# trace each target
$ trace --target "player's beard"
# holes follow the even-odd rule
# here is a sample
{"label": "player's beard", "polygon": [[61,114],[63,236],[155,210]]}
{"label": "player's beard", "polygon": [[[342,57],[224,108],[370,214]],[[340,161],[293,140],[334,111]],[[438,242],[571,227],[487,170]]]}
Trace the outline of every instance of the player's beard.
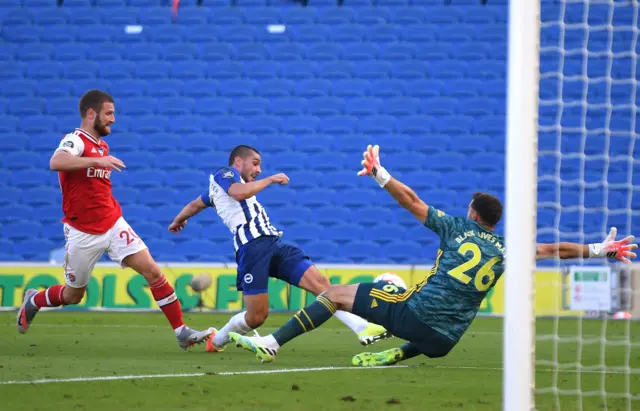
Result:
{"label": "player's beard", "polygon": [[95,121],[94,122],[94,130],[98,133],[99,137],[104,137],[109,135],[110,133],[106,125],[100,121],[99,117],[96,117]]}

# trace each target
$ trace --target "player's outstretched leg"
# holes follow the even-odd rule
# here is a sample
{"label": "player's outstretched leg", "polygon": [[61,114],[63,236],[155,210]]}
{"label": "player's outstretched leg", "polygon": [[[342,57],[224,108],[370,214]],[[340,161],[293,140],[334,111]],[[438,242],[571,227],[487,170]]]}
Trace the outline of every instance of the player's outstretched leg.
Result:
{"label": "player's outstretched leg", "polygon": [[[358,337],[361,344],[366,346],[387,338],[392,336],[385,328],[379,325],[371,323],[364,319],[350,312],[342,310],[337,310],[334,316],[351,329]],[[310,265],[304,273],[299,281],[299,287],[318,295],[328,289],[330,285],[329,280],[314,266]]]}
{"label": "player's outstretched leg", "polygon": [[230,334],[231,339],[239,346],[253,353],[263,362],[269,362],[273,361],[280,347],[300,335],[310,331],[322,325],[333,316],[338,308],[350,312],[354,300],[358,285],[336,285],[330,287],[326,292],[318,296],[316,301],[298,312],[285,324],[272,334],[264,337],[248,337],[235,334]]}
{"label": "player's outstretched leg", "polygon": [[394,348],[376,353],[362,353],[355,355],[352,359],[352,364],[355,366],[367,367],[386,366],[392,365],[404,360],[414,357],[421,354],[416,345],[410,342],[405,344],[399,348]]}
{"label": "player's outstretched leg", "polygon": [[151,292],[156,302],[169,322],[175,333],[178,344],[183,350],[188,350],[198,344],[204,343],[214,330],[212,328],[202,331],[197,331],[186,326],[183,320],[183,314],[180,303],[175,293],[174,289],[160,270],[146,247],[136,253],[126,256],[123,260],[124,265],[130,267],[141,275],[147,280]]}

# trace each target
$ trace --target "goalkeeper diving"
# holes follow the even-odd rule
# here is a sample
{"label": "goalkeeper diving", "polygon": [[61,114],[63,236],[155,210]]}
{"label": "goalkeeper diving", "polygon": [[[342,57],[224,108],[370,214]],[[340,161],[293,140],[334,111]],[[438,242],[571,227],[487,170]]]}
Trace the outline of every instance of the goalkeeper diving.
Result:
{"label": "goalkeeper diving", "polygon": [[[494,231],[502,216],[503,206],[495,196],[484,193],[475,193],[471,199],[466,217],[453,217],[425,203],[413,190],[396,179],[380,164],[379,147],[368,146],[359,176],[369,175],[404,208],[408,210],[423,224],[440,236],[440,245],[435,264],[429,276],[417,285],[406,290],[389,283],[366,283],[347,285],[333,285],[317,297],[316,301],[300,311],[273,334],[263,337],[249,337],[234,333],[229,336],[239,346],[254,353],[263,362],[272,362],[281,347],[298,336],[322,325],[338,310],[348,311],[385,328],[394,335],[407,341],[403,346],[376,353],[362,353],[353,357],[352,364],[360,366],[378,366],[389,365],[420,355],[434,358],[446,356],[459,341],[475,318],[483,299],[503,274],[506,252],[503,237]],[[588,244],[567,243],[537,244],[536,259],[609,258],[628,263],[636,257],[633,235],[616,241],[616,228],[613,228],[602,243]]]}

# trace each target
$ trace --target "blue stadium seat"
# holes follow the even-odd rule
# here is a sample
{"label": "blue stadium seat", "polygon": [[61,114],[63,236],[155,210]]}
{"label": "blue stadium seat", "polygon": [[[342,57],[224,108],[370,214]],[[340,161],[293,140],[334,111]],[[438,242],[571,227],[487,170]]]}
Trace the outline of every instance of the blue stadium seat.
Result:
{"label": "blue stadium seat", "polygon": [[183,98],[173,98],[163,99],[158,101],[157,112],[159,114],[173,117],[178,116],[186,116],[190,115],[194,113],[196,109],[196,104],[195,100],[187,98],[181,97]]}
{"label": "blue stadium seat", "polygon": [[240,97],[248,97],[253,95],[256,85],[253,81],[247,80],[229,80],[231,81],[222,82],[218,90],[220,96],[229,97],[235,98]]}
{"label": "blue stadium seat", "polygon": [[265,115],[269,111],[270,103],[269,99],[248,97],[249,98],[240,98],[236,99],[230,104],[231,108],[231,112],[236,115],[243,116],[256,116]]}
{"label": "blue stadium seat", "polygon": [[344,100],[339,98],[331,97],[319,97],[311,99],[308,109],[309,114],[319,117],[331,116],[338,115],[342,113],[344,109]]}
{"label": "blue stadium seat", "polygon": [[12,185],[16,187],[26,188],[30,188],[42,186],[44,183],[50,186],[54,186],[58,182],[58,178],[57,174],[45,169],[37,169],[17,170],[13,172],[12,179]]}
{"label": "blue stadium seat", "polygon": [[[26,44],[16,50],[17,54],[17,58],[22,61],[28,61],[49,60],[54,53],[54,49],[53,45],[37,43],[38,44]],[[65,47],[62,44],[61,47]]]}
{"label": "blue stadium seat", "polygon": [[296,226],[286,229],[284,236],[285,241],[291,241],[302,246],[304,246],[317,240],[321,237],[321,234],[325,231],[324,227],[318,224],[306,224],[302,225]]}
{"label": "blue stadium seat", "polygon": [[332,85],[330,81],[326,80],[301,80],[297,85],[294,94],[300,97],[309,98],[323,97],[329,95]]}
{"label": "blue stadium seat", "polygon": [[355,263],[369,263],[381,253],[381,246],[371,241],[355,241],[344,245],[339,248],[339,255],[344,258],[346,258]]}
{"label": "blue stadium seat", "polygon": [[41,31],[40,28],[29,25],[16,25],[12,26],[10,30],[4,30],[2,34],[6,41],[23,45],[30,43],[35,43],[39,41],[47,31]]}
{"label": "blue stadium seat", "polygon": [[[344,8],[320,8],[318,15],[317,22],[321,24],[329,24],[334,25],[351,23],[354,19],[356,14],[354,9],[346,7]],[[331,0],[330,0],[325,3],[328,4],[336,4]],[[315,3],[311,6],[320,6],[320,4],[315,4]]]}
{"label": "blue stadium seat", "polygon": [[400,241],[404,238],[405,230],[401,227],[395,224],[391,224],[383,222],[379,222],[378,224],[374,225],[370,225],[366,226],[367,231],[370,239],[382,245],[393,243]]}
{"label": "blue stadium seat", "polygon": [[335,203],[336,199],[336,192],[331,189],[327,189],[315,188],[315,189],[300,191],[297,197],[296,202],[299,206],[306,207],[313,209],[330,206]]}
{"label": "blue stadium seat", "polygon": [[[53,26],[66,24],[70,18],[70,14],[68,9],[58,8],[49,8],[46,6],[52,6],[52,2],[49,0],[23,0],[23,5],[26,7],[37,7],[39,10],[34,13],[34,24],[40,26]],[[40,3],[38,4],[30,4],[32,3]],[[39,4],[44,3],[46,4]]]}
{"label": "blue stadium seat", "polygon": [[[272,224],[279,228],[281,225],[286,226],[290,226],[298,224],[305,224],[311,222],[311,211],[308,209],[290,205],[282,207],[269,208],[267,211]],[[313,222],[320,223],[314,219]]]}
{"label": "blue stadium seat", "polygon": [[27,116],[38,115],[42,114],[45,110],[45,100],[37,98],[21,98],[13,101],[9,109],[9,114],[17,116]]}
{"label": "blue stadium seat", "polygon": [[282,8],[282,20],[284,24],[292,25],[296,25],[303,26],[312,23],[316,20],[318,10],[313,7],[298,8],[300,7],[292,7],[290,8]]}
{"label": "blue stadium seat", "polygon": [[314,134],[310,135],[305,135],[297,137],[296,142],[296,148],[302,152],[312,154],[314,157],[318,153],[329,151],[331,146],[331,141],[334,139],[331,135]]}
{"label": "blue stadium seat", "polygon": [[20,134],[16,134],[15,131],[17,127],[17,120],[11,120],[11,117],[5,116],[3,121],[10,120],[9,122],[0,125],[0,152],[21,151],[25,149],[27,141],[26,135]]}
{"label": "blue stadium seat", "polygon": [[48,260],[49,252],[56,247],[55,243],[48,240],[38,240],[34,239],[20,242],[15,244],[14,249],[16,254],[20,256],[25,260],[46,261]]}
{"label": "blue stadium seat", "polygon": [[[263,80],[267,79],[271,80],[279,77],[281,70],[281,66],[279,62],[259,61],[254,62],[246,62],[244,65],[244,75],[249,78],[256,80]],[[290,71],[286,71],[290,75]]]}
{"label": "blue stadium seat", "polygon": [[52,225],[48,224],[42,227],[42,237],[47,238],[52,241],[56,244],[60,244],[61,247],[65,243],[64,232],[64,228],[59,224]]}
{"label": "blue stadium seat", "polygon": [[293,190],[286,188],[278,187],[271,190],[266,190],[260,194],[259,200],[261,204],[268,208],[275,207],[284,207],[296,203],[297,193]]}
{"label": "blue stadium seat", "polygon": [[333,88],[331,94],[337,97],[360,97],[364,96],[368,94],[372,88],[372,84],[368,81],[359,79],[357,80],[338,80],[333,83]]}
{"label": "blue stadium seat", "polygon": [[[278,117],[272,116],[258,116],[260,117],[249,118],[245,120],[244,125],[244,131],[251,134],[261,135],[270,134],[278,134],[282,127],[282,119]],[[296,162],[294,161],[289,161],[290,162]]]}
{"label": "blue stadium seat", "polygon": [[402,96],[407,93],[407,84],[405,81],[397,79],[392,79],[390,80],[376,80],[371,82],[371,95],[375,97],[385,98]]}
{"label": "blue stadium seat", "polygon": [[391,116],[373,116],[369,117],[361,118],[358,124],[358,132],[369,135],[386,135],[393,134],[395,130],[396,126],[396,118]]}
{"label": "blue stadium seat", "polygon": [[274,153],[291,151],[295,151],[295,137],[291,136],[284,136],[280,134],[276,134],[272,135],[264,135],[260,140],[260,151],[266,153]]}
{"label": "blue stadium seat", "polygon": [[371,205],[360,209],[354,214],[352,220],[353,222],[368,228],[384,222],[390,223],[395,221],[394,215],[397,213],[390,211],[390,209],[382,206]]}
{"label": "blue stadium seat", "polygon": [[24,221],[22,222],[18,222],[7,224],[4,232],[3,237],[11,241],[20,241],[38,238],[41,237],[43,228],[41,224],[34,222],[30,222]]}
{"label": "blue stadium seat", "polygon": [[315,209],[313,212],[312,221],[326,227],[332,227],[338,224],[350,222],[351,217],[359,213],[354,213],[349,209],[345,207],[335,206],[328,206]]}
{"label": "blue stadium seat", "polygon": [[8,62],[13,61],[15,60],[18,49],[17,45],[7,43],[5,42],[4,44],[0,45],[0,61]]}
{"label": "blue stadium seat", "polygon": [[302,134],[311,134],[315,132],[321,121],[318,117],[310,116],[300,116],[296,117],[290,117],[284,120],[281,128],[285,133],[293,135]]}
{"label": "blue stadium seat", "polygon": [[417,114],[420,110],[420,100],[415,98],[407,98],[399,97],[397,98],[392,98],[386,101],[384,105],[381,106],[383,114],[394,116],[408,116]]}
{"label": "blue stadium seat", "polygon": [[311,74],[316,75],[322,79],[331,80],[346,80],[350,79],[355,76],[356,70],[356,62],[337,61],[339,62],[330,61],[323,64],[319,63],[321,64],[318,70],[317,74],[311,72]]}
{"label": "blue stadium seat", "polygon": [[[176,22],[179,24],[183,24],[187,26],[195,26],[199,25],[201,26],[207,24],[209,19],[213,12],[213,10],[208,8],[203,7],[191,8],[183,8],[181,3],[181,7],[177,16]],[[211,2],[207,2],[207,6],[209,6]]]}
{"label": "blue stadium seat", "polygon": [[354,135],[352,136],[341,136],[335,140],[334,148],[338,151],[348,154],[362,151],[367,146],[369,142],[368,137],[361,135]]}
{"label": "blue stadium seat", "polygon": [[334,171],[325,173],[324,184],[328,187],[333,188],[340,191],[343,190],[353,189],[358,187],[360,182],[354,177],[352,171]]}
{"label": "blue stadium seat", "polygon": [[422,248],[419,243],[412,241],[397,241],[384,246],[386,256],[397,263],[415,263],[418,256],[422,255]]}
{"label": "blue stadium seat", "polygon": [[368,189],[360,189],[356,188],[340,192],[338,198],[338,204],[348,208],[356,209],[371,205],[376,204],[377,194],[375,191]]}
{"label": "blue stadium seat", "polygon": [[358,241],[363,239],[365,235],[365,229],[355,224],[347,223],[341,223],[336,225],[332,228],[331,232],[325,232],[326,237],[325,240],[331,240],[341,245],[353,241]]}
{"label": "blue stadium seat", "polygon": [[52,204],[61,203],[62,197],[61,193],[59,188],[41,186],[38,188],[34,188],[22,190],[21,201],[26,204],[34,207],[47,205]]}
{"label": "blue stadium seat", "polygon": [[315,261],[323,263],[333,261],[335,262],[339,251],[339,246],[335,242],[329,241],[316,241],[305,245],[304,252],[310,257],[312,261]]}
{"label": "blue stadium seat", "polygon": [[[205,97],[198,100],[198,104],[193,106],[194,113],[199,115],[206,116],[222,116],[229,115],[230,111],[231,100],[229,99]],[[177,110],[180,106],[180,98],[174,100],[176,103],[175,106]]]}
{"label": "blue stadium seat", "polygon": [[285,152],[286,153],[275,154],[270,157],[270,163],[274,165],[277,164],[278,170],[285,172],[295,171],[304,169],[303,168],[302,164],[306,164],[307,160],[307,156],[303,154],[299,153]]}

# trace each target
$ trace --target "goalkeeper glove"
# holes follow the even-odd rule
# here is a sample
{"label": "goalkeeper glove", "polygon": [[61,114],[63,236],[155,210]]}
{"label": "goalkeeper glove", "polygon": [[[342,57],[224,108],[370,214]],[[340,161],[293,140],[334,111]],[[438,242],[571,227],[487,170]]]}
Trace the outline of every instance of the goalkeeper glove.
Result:
{"label": "goalkeeper glove", "polygon": [[372,146],[368,144],[367,150],[363,154],[364,159],[361,163],[364,168],[357,174],[360,176],[368,175],[374,179],[378,183],[380,187],[384,187],[390,180],[391,176],[387,170],[380,165],[379,150],[379,145]]}
{"label": "goalkeeper glove", "polygon": [[631,263],[630,259],[636,258],[636,254],[630,250],[638,249],[638,245],[630,243],[634,240],[634,236],[631,235],[621,240],[616,241],[617,227],[612,227],[609,234],[602,243],[597,243],[589,244],[589,258],[603,258],[605,257],[622,261],[627,264]]}

